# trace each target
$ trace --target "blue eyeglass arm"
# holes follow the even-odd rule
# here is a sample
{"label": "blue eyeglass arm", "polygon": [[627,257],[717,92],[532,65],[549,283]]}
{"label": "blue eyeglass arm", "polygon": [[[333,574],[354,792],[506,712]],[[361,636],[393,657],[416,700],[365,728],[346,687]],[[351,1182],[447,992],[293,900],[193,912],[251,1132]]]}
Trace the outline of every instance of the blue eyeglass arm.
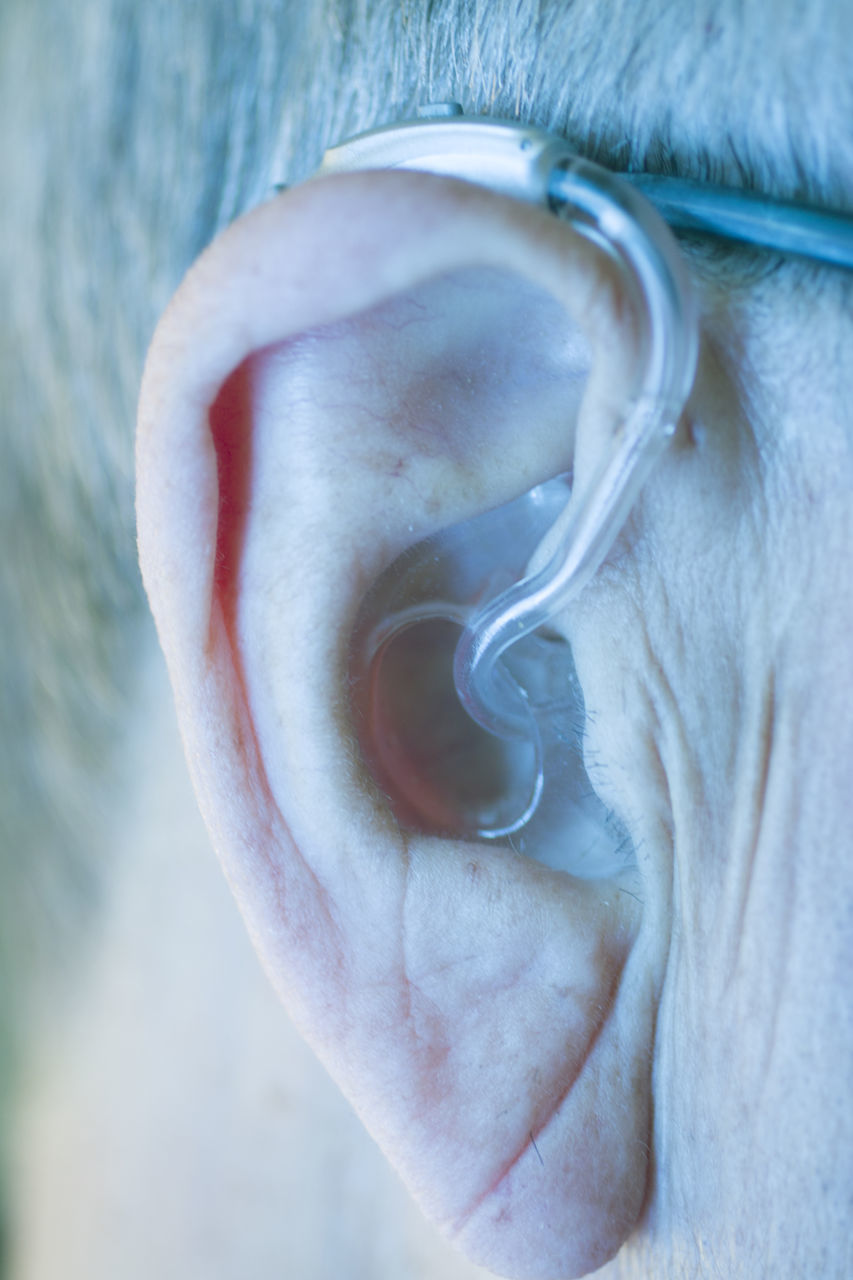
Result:
{"label": "blue eyeglass arm", "polygon": [[[565,141],[538,128],[516,122],[465,116],[458,103],[435,103],[422,108],[417,119],[368,131],[327,150],[319,173],[378,168],[414,168],[464,178],[525,199],[571,203],[576,191],[569,161],[576,159]],[[722,237],[853,269],[853,215],[825,210],[795,202],[773,200],[761,194],[674,177],[621,172],[615,175],[642,193],[671,228]]]}
{"label": "blue eyeglass arm", "polygon": [[[772,200],[760,194],[672,177],[623,172],[618,175],[641,192],[671,228],[724,237],[853,269],[853,216],[819,209],[801,203]],[[551,193],[558,198],[561,174],[555,172]]]}

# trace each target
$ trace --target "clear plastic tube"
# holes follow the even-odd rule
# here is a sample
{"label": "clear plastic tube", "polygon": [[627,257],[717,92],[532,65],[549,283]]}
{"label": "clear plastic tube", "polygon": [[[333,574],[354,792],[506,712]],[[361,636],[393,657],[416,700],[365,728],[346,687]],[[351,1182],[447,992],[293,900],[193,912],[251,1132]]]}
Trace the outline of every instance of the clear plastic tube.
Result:
{"label": "clear plastic tube", "polygon": [[697,344],[695,310],[680,254],[664,224],[644,199],[606,171],[586,161],[573,158],[555,172],[550,189],[552,208],[581,234],[607,248],[625,270],[641,314],[642,350],[638,385],[613,433],[598,470],[580,493],[573,491],[557,547],[545,567],[522,579],[471,615],[454,656],[454,679],[460,700],[470,715],[491,732],[505,738],[529,737],[533,732],[532,711],[525,691],[510,677],[502,660],[508,649],[550,621],[586,585],[611,548],[653,464],[674,431],[694,378]]}
{"label": "clear plastic tube", "polygon": [[[598,800],[583,767],[584,704],[569,645],[549,624],[585,586],[610,551],[653,464],[670,439],[692,386],[697,352],[697,317],[681,256],[669,231],[644,197],[606,170],[572,155],[560,139],[515,125],[467,119],[381,129],[329,154],[325,170],[393,165],[470,177],[522,198],[545,201],[553,212],[617,263],[639,341],[635,380],[592,476],[573,487],[572,476],[556,477],[506,506],[444,531],[411,548],[384,573],[363,602],[350,651],[350,680],[354,719],[365,760],[403,825],[439,834],[504,840],[539,860],[583,876],[609,875],[624,869],[627,838]],[[545,565],[530,571],[545,545],[553,548]]]}

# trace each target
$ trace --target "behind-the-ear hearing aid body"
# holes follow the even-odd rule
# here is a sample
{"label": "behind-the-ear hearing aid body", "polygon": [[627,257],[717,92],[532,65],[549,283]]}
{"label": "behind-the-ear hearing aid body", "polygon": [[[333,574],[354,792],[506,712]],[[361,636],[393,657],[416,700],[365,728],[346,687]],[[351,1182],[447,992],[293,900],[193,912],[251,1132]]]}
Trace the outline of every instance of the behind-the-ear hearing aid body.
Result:
{"label": "behind-the-ear hearing aid body", "polygon": [[[582,875],[607,874],[624,856],[623,841],[603,832],[602,814],[581,764],[583,706],[569,647],[547,625],[589,581],[612,546],[650,469],[673,432],[693,382],[697,344],[695,311],[680,254],[668,230],[645,199],[610,173],[575,155],[561,139],[527,126],[450,114],[364,134],[328,152],[320,173],[376,168],[402,167],[459,177],[549,209],[617,263],[640,337],[636,381],[611,432],[598,468],[578,493],[567,474],[545,483],[508,506],[443,532],[412,548],[385,572],[364,603],[353,637],[351,673],[359,732],[366,757],[402,822],[417,828],[468,837],[511,838],[515,847]],[[544,565],[529,573],[528,563],[547,535],[551,549]],[[409,695],[419,682],[424,690],[424,704]]]}

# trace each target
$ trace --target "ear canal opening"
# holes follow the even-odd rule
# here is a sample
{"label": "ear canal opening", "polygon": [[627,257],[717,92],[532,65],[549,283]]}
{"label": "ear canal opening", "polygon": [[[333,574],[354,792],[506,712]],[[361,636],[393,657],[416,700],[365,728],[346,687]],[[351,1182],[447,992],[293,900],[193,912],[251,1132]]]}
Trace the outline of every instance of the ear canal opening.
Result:
{"label": "ear canal opening", "polygon": [[541,783],[541,759],[535,741],[503,740],[482,729],[466,712],[456,694],[453,678],[453,660],[463,623],[447,617],[429,615],[397,628],[377,651],[367,674],[367,688],[361,703],[363,710],[362,746],[373,774],[386,791],[395,815],[405,827],[427,834],[496,838],[510,833],[523,823],[537,801]]}

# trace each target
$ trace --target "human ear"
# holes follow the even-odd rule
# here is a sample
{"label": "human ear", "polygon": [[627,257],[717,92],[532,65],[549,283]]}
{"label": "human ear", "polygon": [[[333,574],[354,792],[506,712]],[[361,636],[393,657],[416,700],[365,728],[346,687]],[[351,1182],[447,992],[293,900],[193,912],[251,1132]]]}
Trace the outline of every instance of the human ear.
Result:
{"label": "human ear", "polygon": [[[569,464],[592,467],[634,367],[633,337],[618,285],[605,260],[551,215],[468,185],[423,174],[351,174],[308,184],[256,210],[226,231],[192,269],[162,321],[149,354],[139,412],[138,507],[141,566],[172,679],[181,727],[202,812],[262,961],[288,1010],[430,1216],[476,1260],[508,1276],[583,1276],[613,1256],[638,1219],[646,1194],[654,1010],[663,965],[657,881],[646,888],[644,913],[616,881],[584,882],[495,846],[402,831],[356,750],[346,680],[348,643],[360,603],[374,579],[406,545],[447,524],[508,499]],[[592,362],[573,440],[563,401],[576,372],[557,328],[566,308],[581,324]]]}

